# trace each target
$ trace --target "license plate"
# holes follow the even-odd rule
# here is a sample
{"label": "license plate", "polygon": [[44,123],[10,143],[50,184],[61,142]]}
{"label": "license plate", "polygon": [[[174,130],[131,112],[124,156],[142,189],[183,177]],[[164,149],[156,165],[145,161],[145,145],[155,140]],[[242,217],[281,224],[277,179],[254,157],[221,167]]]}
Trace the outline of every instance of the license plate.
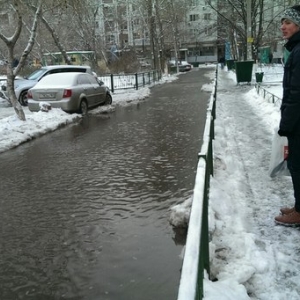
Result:
{"label": "license plate", "polygon": [[54,99],[55,97],[55,93],[39,93],[39,99]]}

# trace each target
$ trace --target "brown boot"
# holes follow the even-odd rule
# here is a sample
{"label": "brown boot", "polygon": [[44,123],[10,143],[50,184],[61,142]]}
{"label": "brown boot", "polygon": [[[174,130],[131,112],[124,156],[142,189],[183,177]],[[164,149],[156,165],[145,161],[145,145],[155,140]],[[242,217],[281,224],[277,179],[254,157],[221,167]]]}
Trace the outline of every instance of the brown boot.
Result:
{"label": "brown boot", "polygon": [[294,211],[288,214],[286,214],[275,217],[275,222],[278,224],[286,226],[300,226],[300,212],[297,212],[295,209]]}
{"label": "brown boot", "polygon": [[281,214],[286,215],[292,213],[294,210],[295,212],[295,207],[291,208],[285,207],[280,209]]}

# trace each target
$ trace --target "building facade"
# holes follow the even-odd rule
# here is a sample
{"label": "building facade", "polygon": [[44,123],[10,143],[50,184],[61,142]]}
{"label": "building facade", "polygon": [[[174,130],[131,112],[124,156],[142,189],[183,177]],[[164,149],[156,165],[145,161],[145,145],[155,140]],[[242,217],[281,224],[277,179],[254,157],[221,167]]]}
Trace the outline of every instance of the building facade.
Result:
{"label": "building facade", "polygon": [[[181,57],[193,64],[211,62],[217,62],[221,56],[225,56],[226,46],[230,48],[229,52],[233,59],[241,59],[243,52],[242,46],[245,42],[245,38],[238,29],[246,30],[242,15],[246,10],[246,4],[251,3],[259,8],[260,0],[245,0],[239,8],[241,13],[234,9],[232,2],[213,0],[182,0],[177,3],[183,3],[181,11],[182,15],[177,25],[177,34],[174,29],[171,21],[163,23],[164,29],[159,28],[159,33],[164,32],[164,42],[168,51],[169,59],[174,58],[173,39],[172,34],[177,36],[179,45],[177,50]],[[98,21],[98,30],[97,34],[102,40],[108,52],[115,53],[129,48],[151,57],[150,24],[151,15],[158,12],[155,8],[159,0],[150,0],[146,1],[136,0],[94,0],[99,4]],[[262,17],[262,32],[260,37],[254,33],[252,47],[254,47],[256,40],[260,38],[258,47],[269,47],[275,58],[282,57],[282,50],[284,42],[281,38],[281,34],[279,29],[280,15],[286,7],[296,4],[296,1],[284,0],[265,0],[261,15],[251,16],[258,21]],[[234,22],[228,23],[219,16],[220,12]],[[253,49],[253,53],[258,53],[259,49]],[[164,9],[162,8],[161,13],[164,19]]]}

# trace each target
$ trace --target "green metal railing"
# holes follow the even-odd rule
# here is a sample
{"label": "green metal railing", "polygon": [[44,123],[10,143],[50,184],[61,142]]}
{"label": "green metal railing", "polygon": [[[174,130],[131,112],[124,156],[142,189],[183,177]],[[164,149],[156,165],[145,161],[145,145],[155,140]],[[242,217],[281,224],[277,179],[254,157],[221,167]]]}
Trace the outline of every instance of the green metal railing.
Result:
{"label": "green metal railing", "polygon": [[113,93],[117,90],[131,89],[135,89],[137,90],[141,87],[146,87],[144,86],[149,85],[158,81],[162,79],[162,72],[159,70],[152,70],[152,71],[124,74],[110,74],[98,76],[99,79],[104,82],[106,86],[108,86],[112,93]]}
{"label": "green metal railing", "polygon": [[188,227],[188,231],[185,252],[182,269],[178,296],[177,300],[199,300],[203,298],[203,280],[205,270],[210,275],[209,256],[208,205],[209,197],[210,178],[213,174],[213,150],[214,128],[214,121],[216,117],[217,74],[218,70],[216,67],[216,73],[214,87],[209,103],[207,113],[202,147],[198,155],[198,161],[197,170],[193,195],[193,199]]}
{"label": "green metal railing", "polygon": [[[202,146],[198,156],[198,163],[194,189],[193,194],[193,198],[188,229],[185,253],[183,261],[179,290],[177,300],[199,300],[203,299],[203,284],[204,274],[205,270],[210,277],[209,253],[208,208],[210,180],[210,176],[213,176],[213,151],[214,129],[214,121],[216,117],[217,78],[218,74],[218,69],[216,69],[216,73],[214,87],[209,103],[208,107]],[[267,101],[279,105],[282,99],[264,89],[261,85],[256,84],[256,90],[258,94],[263,96]]]}
{"label": "green metal railing", "polygon": [[270,101],[274,104],[278,104],[281,105],[281,98],[269,92],[259,84],[257,84],[255,85],[257,93],[257,94],[263,96],[263,98],[267,100],[269,103]]}

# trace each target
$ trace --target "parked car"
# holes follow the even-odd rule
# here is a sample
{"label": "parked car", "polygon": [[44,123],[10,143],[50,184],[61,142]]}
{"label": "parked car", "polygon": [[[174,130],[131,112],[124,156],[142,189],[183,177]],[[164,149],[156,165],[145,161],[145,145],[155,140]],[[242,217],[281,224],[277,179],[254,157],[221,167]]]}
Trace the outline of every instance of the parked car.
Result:
{"label": "parked car", "polygon": [[[192,69],[192,65],[190,64],[186,61],[182,61],[178,60],[178,67],[180,72],[184,72],[189,71]],[[170,60],[169,62],[169,66],[174,68],[175,66],[176,68],[176,64],[175,60]]]}
{"label": "parked car", "polygon": [[69,73],[61,73],[51,74],[44,77],[32,88],[27,92],[28,100],[28,107],[30,111],[39,111],[44,104],[56,108],[60,108],[65,111],[70,113],[75,112],[87,114],[88,109],[101,104],[112,104],[112,97],[109,89],[104,83],[91,74],[76,72],[71,72]]}
{"label": "parked car", "polygon": [[[11,102],[6,91],[7,87],[7,76],[5,75],[0,75],[0,97],[7,100],[10,104]],[[20,80],[24,78],[20,76],[16,76],[15,80]]]}
{"label": "parked car", "polygon": [[[90,66],[67,65],[48,65],[50,66],[45,66],[35,71],[28,76],[21,79],[16,78],[15,83],[15,90],[16,96],[21,105],[27,106],[27,91],[31,88],[44,77],[50,74],[66,72],[79,72],[92,74],[93,73]],[[2,85],[2,91],[7,94],[5,85]]]}
{"label": "parked car", "polygon": [[190,71],[192,69],[192,65],[187,63],[188,62],[181,62],[183,63],[179,64],[179,71],[182,72]]}

